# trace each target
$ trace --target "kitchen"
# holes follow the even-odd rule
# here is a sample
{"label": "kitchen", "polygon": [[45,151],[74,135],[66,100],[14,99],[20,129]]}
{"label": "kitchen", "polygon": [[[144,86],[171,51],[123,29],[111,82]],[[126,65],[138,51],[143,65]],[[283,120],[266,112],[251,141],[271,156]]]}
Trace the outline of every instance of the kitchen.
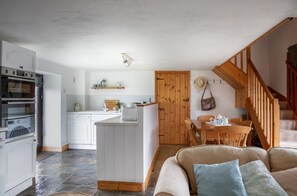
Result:
{"label": "kitchen", "polygon": [[[54,151],[59,152],[69,149],[96,149],[96,127],[94,123],[99,121],[103,121],[110,118],[121,116],[120,108],[115,107],[121,103],[118,102],[113,106],[103,109],[106,104],[100,101],[104,97],[120,98],[132,107],[131,102],[144,103],[140,100],[151,101],[153,97],[146,92],[143,96],[135,95],[131,96],[123,95],[117,95],[120,89],[110,90],[107,96],[96,95],[96,91],[108,91],[108,89],[94,89],[87,87],[88,90],[93,91],[94,95],[89,97],[85,94],[81,96],[75,96],[67,95],[66,101],[71,107],[67,108],[67,113],[64,118],[67,125],[62,134],[57,134],[51,130],[47,132],[47,123],[49,120],[49,113],[56,110],[49,110],[48,107],[53,108],[53,94],[47,92],[49,83],[55,84],[52,79],[59,78],[55,75],[47,74],[47,72],[35,70],[35,63],[36,53],[13,44],[3,41],[1,43],[1,65],[2,73],[1,90],[2,99],[1,101],[2,113],[1,117],[2,127],[9,127],[1,129],[1,171],[0,180],[2,193],[6,195],[14,195],[31,186],[35,175],[36,149],[38,141],[36,141],[37,137],[35,130],[35,94],[35,73],[38,72],[44,74],[44,104],[43,108],[44,112],[43,127],[43,151]],[[124,119],[120,118],[119,122],[130,121],[135,124],[145,121],[144,115],[138,111],[150,106],[142,105],[142,107],[134,107],[131,111],[121,108],[125,114]],[[145,171],[148,172],[148,166],[151,166],[152,160],[156,153],[158,145],[157,138],[157,124],[153,127],[155,139],[153,152],[149,152],[152,159],[145,163]],[[59,139],[59,135],[65,143],[57,146],[51,145],[51,141]],[[29,56],[32,66],[21,66]],[[153,114],[155,124],[157,121],[157,108],[154,106]],[[55,105],[65,109],[67,104]],[[72,83],[77,82],[74,74],[72,77]],[[131,85],[128,80],[120,85]],[[48,137],[49,134],[55,134],[53,138]],[[26,52],[30,52],[34,55],[27,55]],[[142,74],[138,77],[145,79]],[[50,98],[51,105],[46,99]],[[14,56],[9,54],[17,54],[20,56]],[[130,78],[128,73],[125,79]],[[74,113],[74,106],[77,106],[76,110]],[[146,150],[151,147],[146,145]],[[105,85],[113,85],[110,82]],[[18,163],[22,163],[21,168]],[[58,122],[62,123],[61,118]],[[57,118],[51,118],[52,121]],[[137,129],[141,131],[142,127]],[[55,113],[54,116],[60,115]],[[144,86],[139,86],[140,89]],[[125,103],[121,102],[122,106]]]}

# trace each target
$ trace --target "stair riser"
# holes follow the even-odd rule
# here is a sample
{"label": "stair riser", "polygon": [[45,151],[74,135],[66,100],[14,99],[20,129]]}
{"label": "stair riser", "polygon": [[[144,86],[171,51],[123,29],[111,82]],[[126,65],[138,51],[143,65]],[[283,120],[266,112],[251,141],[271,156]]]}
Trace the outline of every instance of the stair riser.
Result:
{"label": "stair riser", "polygon": [[280,140],[283,141],[295,142],[294,141],[297,143],[297,130],[281,130],[280,133]]}
{"label": "stair riser", "polygon": [[280,119],[294,119],[294,114],[292,110],[281,110],[280,113]]}
{"label": "stair riser", "polygon": [[288,106],[286,101],[281,101],[279,102],[280,108],[280,110],[287,110],[288,109],[287,105]]}
{"label": "stair riser", "polygon": [[295,120],[280,120],[280,129],[291,130],[297,129],[297,121]]}

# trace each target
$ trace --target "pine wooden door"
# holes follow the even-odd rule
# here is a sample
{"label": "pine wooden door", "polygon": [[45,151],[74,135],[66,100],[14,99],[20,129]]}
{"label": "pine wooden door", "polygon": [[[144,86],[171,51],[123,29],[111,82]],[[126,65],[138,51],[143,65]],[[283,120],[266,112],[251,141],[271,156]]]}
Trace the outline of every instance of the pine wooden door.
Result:
{"label": "pine wooden door", "polygon": [[159,105],[159,136],[160,144],[189,144],[188,134],[185,125],[185,119],[190,117],[190,72],[188,71],[155,71],[155,98]]}

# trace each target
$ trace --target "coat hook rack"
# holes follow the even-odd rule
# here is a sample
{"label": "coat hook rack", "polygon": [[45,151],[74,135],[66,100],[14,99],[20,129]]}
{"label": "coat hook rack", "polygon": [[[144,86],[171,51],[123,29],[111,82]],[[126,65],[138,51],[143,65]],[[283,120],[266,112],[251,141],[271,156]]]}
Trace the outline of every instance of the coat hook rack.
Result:
{"label": "coat hook rack", "polygon": [[212,79],[208,80],[209,85],[210,84],[214,84],[218,85],[223,84],[223,81],[220,79]]}

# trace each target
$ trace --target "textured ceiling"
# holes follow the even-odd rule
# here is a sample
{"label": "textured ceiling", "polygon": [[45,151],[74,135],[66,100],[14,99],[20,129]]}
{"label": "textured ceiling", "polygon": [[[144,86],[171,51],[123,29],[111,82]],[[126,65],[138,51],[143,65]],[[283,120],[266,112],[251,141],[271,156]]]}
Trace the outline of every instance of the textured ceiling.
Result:
{"label": "textured ceiling", "polygon": [[[0,0],[0,38],[26,47],[36,51],[38,57],[62,65],[78,68],[97,70],[123,70],[127,69],[138,70],[167,70],[210,69],[224,61],[288,16],[297,16],[297,0],[250,0],[246,1],[238,0],[117,0]],[[121,57],[121,53],[126,53],[135,60],[129,68],[124,67]]]}

